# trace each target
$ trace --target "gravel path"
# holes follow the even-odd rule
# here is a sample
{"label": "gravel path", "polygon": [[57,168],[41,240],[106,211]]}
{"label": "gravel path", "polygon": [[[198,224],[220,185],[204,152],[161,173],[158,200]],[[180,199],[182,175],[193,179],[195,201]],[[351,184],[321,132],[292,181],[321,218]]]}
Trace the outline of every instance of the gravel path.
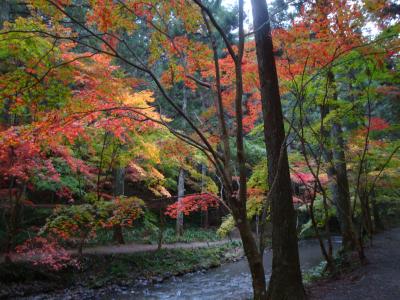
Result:
{"label": "gravel path", "polygon": [[311,295],[310,299],[333,300],[400,300],[400,228],[389,230],[374,237],[373,246],[366,250],[366,255],[369,263],[348,274],[337,280],[321,282],[315,285],[310,289]]}

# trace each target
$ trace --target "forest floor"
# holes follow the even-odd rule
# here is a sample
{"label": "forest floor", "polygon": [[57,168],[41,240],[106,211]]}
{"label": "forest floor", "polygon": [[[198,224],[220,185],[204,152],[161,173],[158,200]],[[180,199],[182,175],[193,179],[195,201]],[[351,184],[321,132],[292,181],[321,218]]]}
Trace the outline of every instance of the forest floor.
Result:
{"label": "forest floor", "polygon": [[333,279],[321,280],[315,283],[310,289],[311,299],[330,300],[354,300],[358,299],[383,300],[396,300],[400,299],[400,228],[396,228],[374,236],[372,246],[366,249],[367,264],[363,265],[351,272],[343,275],[337,279]]}

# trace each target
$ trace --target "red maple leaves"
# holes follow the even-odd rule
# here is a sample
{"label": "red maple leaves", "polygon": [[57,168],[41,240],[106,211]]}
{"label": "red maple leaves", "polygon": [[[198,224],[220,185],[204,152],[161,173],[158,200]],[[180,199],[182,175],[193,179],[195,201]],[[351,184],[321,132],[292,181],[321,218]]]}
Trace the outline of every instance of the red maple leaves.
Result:
{"label": "red maple leaves", "polygon": [[179,212],[181,212],[185,215],[189,215],[193,212],[203,211],[207,211],[211,207],[219,207],[219,199],[214,195],[207,193],[200,193],[198,194],[194,194],[185,196],[178,201],[168,206],[166,210],[165,214],[172,218],[177,218]]}

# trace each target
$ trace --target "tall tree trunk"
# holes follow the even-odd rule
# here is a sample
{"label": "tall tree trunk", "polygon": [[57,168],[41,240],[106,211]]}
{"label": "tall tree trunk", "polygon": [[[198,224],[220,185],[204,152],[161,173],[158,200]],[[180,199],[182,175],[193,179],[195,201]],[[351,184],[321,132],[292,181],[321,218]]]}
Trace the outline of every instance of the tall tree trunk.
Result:
{"label": "tall tree trunk", "polygon": [[[181,202],[183,197],[185,193],[185,189],[184,185],[185,179],[185,174],[184,169],[181,168],[179,172],[178,181],[178,212],[176,222],[176,235],[180,237],[183,233],[183,213],[181,210]],[[183,96],[182,103],[182,110],[185,115],[187,112],[187,98],[185,86],[183,86],[182,91]],[[186,64],[185,58],[182,64]]]}
{"label": "tall tree trunk", "polygon": [[21,218],[22,206],[21,200],[25,197],[27,186],[25,182],[20,188],[20,194],[16,193],[13,198],[11,190],[14,186],[17,186],[16,181],[12,179],[9,187],[10,189],[9,199],[10,203],[10,208],[8,220],[4,220],[8,223],[6,229],[7,234],[6,237],[5,261],[11,261],[10,256],[12,251],[21,222]]}
{"label": "tall tree trunk", "polygon": [[267,298],[276,300],[281,299],[306,299],[305,291],[303,286],[299,260],[296,226],[296,219],[292,199],[292,194],[287,153],[285,144],[285,134],[277,74],[273,50],[273,46],[267,5],[265,0],[252,0],[253,22],[254,26],[260,85],[264,127],[264,133],[268,162],[268,181],[270,188],[271,211],[272,229],[272,246],[273,252],[272,273],[268,289]]}
{"label": "tall tree trunk", "polygon": [[[117,167],[115,170],[114,174],[114,194],[115,196],[119,196],[124,195],[125,181],[125,169],[121,167]],[[122,229],[121,225],[117,224],[113,226],[113,241],[119,244],[123,244],[125,243]]]}
{"label": "tall tree trunk", "polygon": [[0,29],[2,29],[3,25],[3,24],[5,21],[9,21],[11,18],[10,13],[11,15],[11,10],[10,1],[8,0],[2,0],[0,6]]}
{"label": "tall tree trunk", "polygon": [[238,51],[235,60],[235,82],[236,92],[235,103],[236,137],[236,152],[239,177],[239,189],[237,195],[237,199],[232,199],[232,211],[236,218],[235,220],[241,236],[245,253],[248,260],[249,266],[252,276],[252,280],[254,295],[254,299],[266,299],[266,289],[265,274],[262,255],[259,251],[256,241],[247,218],[247,211],[246,207],[247,197],[246,155],[244,145],[243,116],[243,88],[242,65],[242,61],[244,50],[244,30],[243,25],[244,15],[243,10],[244,0],[239,0],[238,6],[239,10],[239,38]]}
{"label": "tall tree trunk", "polygon": [[[347,181],[347,171],[346,174],[346,179],[343,179],[343,170],[338,177],[334,159],[332,146],[323,146],[323,156],[325,161],[328,165],[327,172],[329,182],[328,187],[331,193],[333,203],[336,208],[336,214],[340,227],[342,238],[342,244],[345,251],[353,249],[355,245],[355,241],[354,230],[351,218],[351,211],[349,193],[346,199],[346,184],[342,182]],[[338,137],[335,138],[332,127],[330,139],[329,130],[322,128],[322,134],[326,142],[330,145],[334,144],[337,148]],[[329,112],[329,107],[325,105],[320,108],[321,119],[324,120]],[[338,178],[342,181],[340,189]],[[339,155],[340,150],[336,150],[336,155]],[[344,196],[340,193],[345,193]]]}
{"label": "tall tree trunk", "polygon": [[[330,182],[329,187],[331,191],[334,204],[336,206],[337,216],[341,229],[343,248],[345,250],[354,249],[356,245],[354,232],[352,223],[351,212],[350,196],[345,157],[344,150],[344,141],[342,135],[342,131],[341,124],[337,121],[332,124],[332,128],[330,132],[331,137],[329,149],[324,148],[323,153],[325,161],[329,164],[328,171],[328,177]],[[333,99],[336,103],[338,99],[338,93],[335,81],[335,76],[332,70],[328,70],[327,77],[328,84],[327,88],[333,89]],[[315,4],[323,16],[322,20],[327,21],[326,25],[324,25],[326,30],[329,30],[328,21],[328,16],[324,8],[328,6],[330,1],[324,0],[317,0]],[[321,107],[321,115],[322,121],[329,112],[330,107],[326,104]],[[323,129],[323,133],[325,140],[329,140],[329,131]]]}
{"label": "tall tree trunk", "polygon": [[[262,256],[261,256],[249,222],[247,218],[246,212],[246,208],[245,206],[238,209],[232,209],[232,213],[233,215],[242,240],[244,250],[249,266],[252,277],[252,282],[254,294],[254,299],[260,300],[261,299],[266,299],[266,288],[265,275]],[[237,201],[234,198],[233,201]]]}
{"label": "tall tree trunk", "polygon": [[374,232],[380,231],[385,229],[381,218],[379,213],[379,209],[376,202],[376,197],[375,192],[373,189],[371,192],[371,202],[373,214],[374,226]]}
{"label": "tall tree trunk", "polygon": [[366,234],[369,239],[372,240],[373,227],[371,211],[370,206],[369,196],[366,190],[365,189],[367,188],[363,188],[362,192],[360,194],[359,199],[360,197],[360,202],[362,214],[362,224]]}
{"label": "tall tree trunk", "polygon": [[342,245],[344,250],[354,250],[356,245],[352,221],[351,218],[351,208],[349,186],[347,172],[347,167],[344,149],[344,141],[342,135],[343,134],[341,126],[337,121],[332,125],[331,134],[332,140],[335,146],[333,148],[333,159],[336,175],[337,193],[334,197],[334,202],[337,208],[337,214],[341,229],[342,237]]}
{"label": "tall tree trunk", "polygon": [[[201,180],[201,193],[204,193],[205,191],[205,178],[207,170],[207,166],[206,165],[202,163],[201,166],[201,175],[202,173]],[[207,210],[202,211],[203,226],[204,228],[208,228],[209,226],[209,215],[208,208],[205,209]]]}
{"label": "tall tree trunk", "polygon": [[165,223],[164,214],[161,208],[160,207],[159,218],[159,228],[158,237],[157,246],[157,250],[161,250],[163,242],[164,236]]}
{"label": "tall tree trunk", "polygon": [[176,234],[180,237],[183,233],[183,212],[181,211],[182,199],[184,197],[185,191],[184,183],[185,179],[185,171],[182,169],[180,169],[178,180],[178,213],[176,221]]}
{"label": "tall tree trunk", "polygon": [[232,183],[232,171],[230,153],[229,137],[225,120],[221,89],[219,65],[218,60],[217,45],[203,8],[203,16],[211,41],[214,57],[214,63],[216,78],[216,94],[215,103],[220,127],[223,152],[223,169],[221,173],[223,193],[231,209],[232,215],[239,230],[243,244],[244,251],[247,258],[252,277],[254,295],[254,299],[265,299],[266,295],[266,286],[264,269],[261,255],[258,248],[249,223],[247,219],[246,204],[247,197],[246,174],[245,164],[246,160],[243,142],[243,126],[242,122],[243,114],[242,107],[243,87],[241,63],[242,59],[244,42],[243,19],[243,1],[239,0],[239,47],[238,55],[234,57],[235,65],[236,84],[235,89],[236,94],[235,101],[236,125],[237,162],[239,169],[239,190],[236,196],[234,192],[234,186]]}
{"label": "tall tree trunk", "polygon": [[[11,9],[9,0],[3,0],[1,1],[0,2],[0,29],[2,29],[5,21],[10,21],[11,19]],[[1,123],[2,123],[7,127],[11,125],[10,122],[10,114],[9,110],[10,110],[11,103],[10,99],[6,98],[3,98],[2,101],[3,103],[2,108],[0,113],[1,119]],[[7,72],[7,68],[5,63],[4,65],[1,61],[0,64],[0,74],[5,73]]]}

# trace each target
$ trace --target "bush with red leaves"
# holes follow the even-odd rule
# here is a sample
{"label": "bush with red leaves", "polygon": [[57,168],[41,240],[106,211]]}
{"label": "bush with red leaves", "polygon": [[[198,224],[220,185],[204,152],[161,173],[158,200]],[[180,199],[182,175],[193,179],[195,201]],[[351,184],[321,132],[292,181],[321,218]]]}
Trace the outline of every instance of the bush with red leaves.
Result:
{"label": "bush with red leaves", "polygon": [[25,261],[29,261],[34,265],[38,265],[45,266],[57,271],[65,268],[69,266],[80,268],[79,262],[75,259],[62,247],[58,244],[56,240],[39,236],[28,240],[23,244],[16,247],[16,251],[19,255],[19,258]]}

